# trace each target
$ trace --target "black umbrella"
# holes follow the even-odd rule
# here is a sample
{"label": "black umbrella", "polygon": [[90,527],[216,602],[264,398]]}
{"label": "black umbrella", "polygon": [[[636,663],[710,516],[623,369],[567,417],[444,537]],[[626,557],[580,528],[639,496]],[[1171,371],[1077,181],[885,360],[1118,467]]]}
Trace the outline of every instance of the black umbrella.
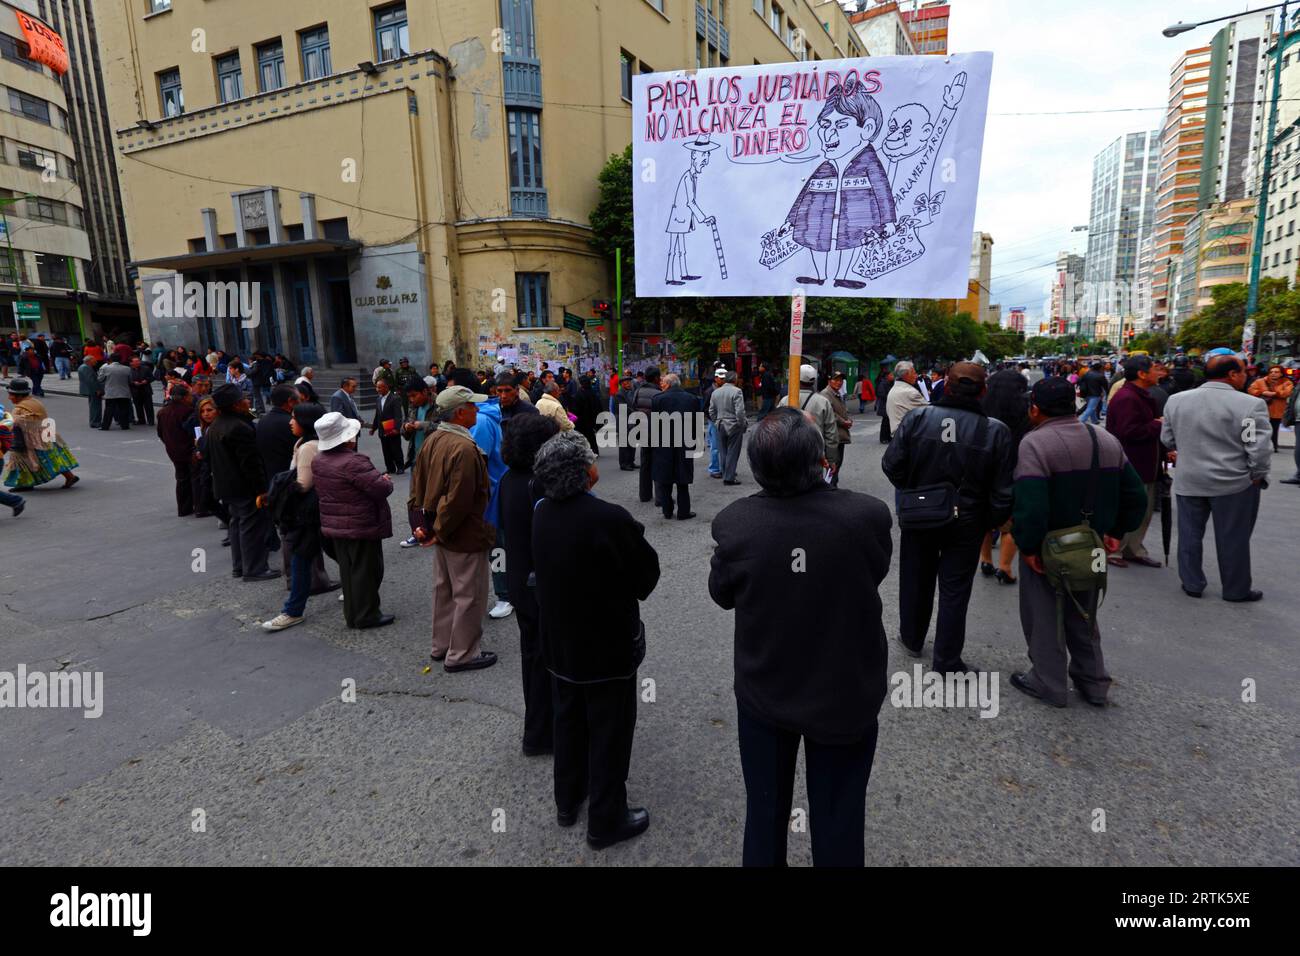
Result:
{"label": "black umbrella", "polygon": [[1164,564],[1168,568],[1172,533],[1173,511],[1171,490],[1172,486],[1172,479],[1167,470],[1167,465],[1162,463],[1157,485],[1161,508],[1161,528],[1164,553]]}

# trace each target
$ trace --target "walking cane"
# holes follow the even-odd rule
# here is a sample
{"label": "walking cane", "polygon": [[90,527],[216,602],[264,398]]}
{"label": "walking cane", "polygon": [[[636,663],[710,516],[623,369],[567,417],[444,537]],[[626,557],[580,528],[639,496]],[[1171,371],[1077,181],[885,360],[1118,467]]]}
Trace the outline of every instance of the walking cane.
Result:
{"label": "walking cane", "polygon": [[727,279],[728,275],[723,248],[721,242],[716,220],[710,223],[712,230],[716,254],[719,262],[721,277],[723,280]]}

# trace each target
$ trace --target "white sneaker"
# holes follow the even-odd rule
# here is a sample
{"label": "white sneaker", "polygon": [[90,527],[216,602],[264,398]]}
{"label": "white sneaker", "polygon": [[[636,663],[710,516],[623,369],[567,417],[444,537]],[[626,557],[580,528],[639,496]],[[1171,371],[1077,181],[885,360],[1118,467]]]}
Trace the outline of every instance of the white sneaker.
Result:
{"label": "white sneaker", "polygon": [[262,623],[262,627],[267,631],[274,632],[283,630],[303,622],[304,617],[295,617],[282,613],[273,619]]}
{"label": "white sneaker", "polygon": [[489,613],[489,617],[493,619],[503,619],[511,615],[514,611],[512,604],[506,601],[497,601],[495,605]]}
{"label": "white sneaker", "polygon": [[411,536],[399,543],[399,547],[406,549],[417,547],[419,543],[415,537]]}

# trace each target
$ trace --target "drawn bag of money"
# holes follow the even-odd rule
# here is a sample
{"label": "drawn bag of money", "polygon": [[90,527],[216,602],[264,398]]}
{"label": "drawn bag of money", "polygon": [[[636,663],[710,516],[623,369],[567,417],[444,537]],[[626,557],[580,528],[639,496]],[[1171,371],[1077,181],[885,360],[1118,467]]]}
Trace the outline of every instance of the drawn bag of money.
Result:
{"label": "drawn bag of money", "polygon": [[863,244],[863,253],[852,271],[866,279],[874,279],[911,263],[924,254],[925,249],[916,232],[917,220],[906,216],[898,224],[897,230],[893,236],[886,238],[874,236]]}
{"label": "drawn bag of money", "polygon": [[793,239],[793,227],[787,222],[777,229],[770,230],[763,235],[761,243],[760,265],[764,266],[770,270],[784,262],[796,253],[802,247]]}

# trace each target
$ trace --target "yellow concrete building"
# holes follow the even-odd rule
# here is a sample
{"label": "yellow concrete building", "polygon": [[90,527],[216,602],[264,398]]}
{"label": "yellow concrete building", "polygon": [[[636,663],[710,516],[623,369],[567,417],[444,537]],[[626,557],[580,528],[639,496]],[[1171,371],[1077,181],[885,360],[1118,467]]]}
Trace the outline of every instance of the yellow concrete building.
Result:
{"label": "yellow concrete building", "polygon": [[[453,358],[473,365],[507,347],[528,358],[564,359],[580,348],[609,350],[613,335],[594,345],[564,323],[593,317],[594,301],[613,298],[611,270],[589,245],[588,217],[598,198],[597,175],[604,162],[630,142],[630,83],[633,73],[866,55],[836,0],[610,0],[595,7],[556,0],[273,0],[99,0],[99,29],[131,246],[139,270],[141,307],[151,336],[171,344],[279,351],[320,366],[353,366],[408,354],[416,365]],[[185,282],[260,284],[261,324],[247,329],[234,310],[175,296]]]}

